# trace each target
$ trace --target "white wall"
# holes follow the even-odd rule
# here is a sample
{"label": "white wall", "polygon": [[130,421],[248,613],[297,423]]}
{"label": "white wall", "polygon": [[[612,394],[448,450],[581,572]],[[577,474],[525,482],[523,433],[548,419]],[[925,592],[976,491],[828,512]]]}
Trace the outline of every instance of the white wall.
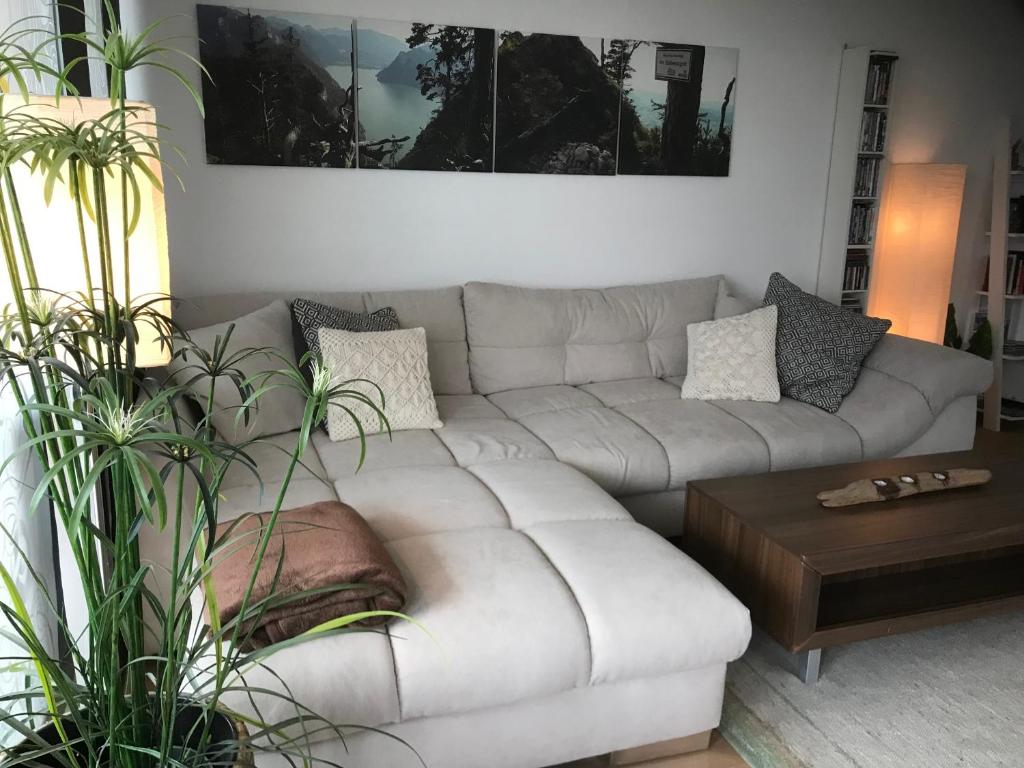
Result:
{"label": "white wall", "polygon": [[[184,91],[157,70],[132,79],[132,96],[155,102],[169,139],[187,153],[191,165],[180,170],[187,190],[169,193],[173,291],[182,296],[261,288],[350,288],[439,286],[479,279],[534,285],[605,285],[725,272],[749,296],[759,296],[774,269],[813,291],[817,270],[840,55],[844,43],[890,49],[901,55],[891,140],[893,161],[967,162],[969,173],[955,282],[962,298],[974,291],[990,196],[991,138],[998,113],[1024,113],[1024,10],[1013,0],[827,0],[519,0],[515,3],[487,0],[260,0],[255,7],[513,28],[549,32],[688,41],[740,49],[732,171],[727,179],[632,177],[611,178],[206,166],[201,120]],[[166,30],[186,35],[185,49],[196,55],[194,4],[183,0],[121,0],[127,26],[134,29],[155,18],[183,12]]]}

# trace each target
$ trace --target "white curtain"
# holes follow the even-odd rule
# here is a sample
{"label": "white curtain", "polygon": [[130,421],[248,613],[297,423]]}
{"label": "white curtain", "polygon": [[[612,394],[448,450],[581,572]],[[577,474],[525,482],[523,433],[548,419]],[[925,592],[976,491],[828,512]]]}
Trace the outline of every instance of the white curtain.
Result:
{"label": "white curtain", "polygon": [[[21,450],[25,442],[21,416],[8,387],[0,395],[0,461],[16,454],[16,458],[0,475],[0,561],[11,574],[20,596],[24,601],[36,633],[46,642],[51,653],[55,651],[55,619],[43,590],[53,594],[53,564],[49,507],[43,504],[33,514],[29,509],[29,502],[39,480],[38,461],[30,451]],[[25,655],[24,650],[6,636],[0,634],[0,692],[7,693],[25,689],[27,680],[33,680],[33,669],[30,663],[11,660]],[[10,597],[4,585],[0,582],[0,600],[10,605]],[[4,617],[0,615],[0,628],[9,629]],[[0,743],[5,742],[5,735],[0,725]],[[37,583],[37,578],[43,581],[43,588]]]}
{"label": "white curtain", "polygon": [[[40,476],[35,456],[29,451],[18,452],[25,442],[22,420],[12,393],[5,380],[0,391],[0,462],[17,453],[17,457],[0,476],[0,561],[12,575],[17,589],[25,603],[38,635],[49,642],[51,654],[55,649],[55,620],[44,594],[32,574],[26,558],[51,593],[54,575],[49,507],[44,504],[33,514],[27,508]],[[22,40],[23,45],[33,48],[42,43],[54,28],[53,5],[46,0],[6,0],[0,4],[0,29],[6,29],[17,20],[32,17],[27,26],[41,30]],[[5,693],[24,689],[33,672],[30,664],[11,663],[10,657],[24,656],[24,650],[0,633],[0,691]],[[31,77],[28,82],[32,91],[44,94],[53,93],[54,83],[52,78],[40,80]],[[7,305],[11,299],[5,274],[0,289],[0,304]],[[9,594],[0,582],[0,599],[9,604]],[[13,738],[0,727],[0,744]],[[0,614],[0,628],[9,630],[6,619]],[[51,51],[49,64],[56,66],[56,51]]]}
{"label": "white curtain", "polygon": [[[46,40],[57,29],[56,14],[57,0],[0,0],[0,31],[21,19],[32,19],[27,26],[37,31],[21,41],[28,47],[33,48]],[[90,96],[105,97],[109,92],[106,67],[102,60],[90,49],[88,61]],[[85,31],[96,38],[101,30],[104,0],[82,0],[84,15]],[[47,76],[37,79],[33,76],[28,83],[32,92],[43,95],[52,95],[55,88],[55,79]],[[60,69],[59,51],[55,48],[47,53],[48,63],[56,69]]]}
{"label": "white curtain", "polygon": [[[91,94],[94,97],[106,97],[109,93],[107,78],[107,71],[104,62],[94,55],[91,55],[88,62]],[[103,0],[84,0],[86,32],[96,37],[102,29]]]}
{"label": "white curtain", "polygon": [[[26,19],[25,27],[36,31],[20,40],[25,47],[34,48],[42,43],[56,31],[55,3],[51,0],[6,0],[0,4],[0,30],[5,30],[19,20]],[[52,77],[44,76],[38,80],[33,74],[27,81],[32,92],[44,95],[52,94],[56,83]],[[48,65],[59,70],[59,53],[55,48],[45,53]]]}

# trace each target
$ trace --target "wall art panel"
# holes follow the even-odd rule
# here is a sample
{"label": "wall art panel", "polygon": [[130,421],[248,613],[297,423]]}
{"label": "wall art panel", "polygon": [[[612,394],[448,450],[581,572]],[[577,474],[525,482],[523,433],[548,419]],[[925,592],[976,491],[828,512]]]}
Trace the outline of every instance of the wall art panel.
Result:
{"label": "wall art panel", "polygon": [[[359,167],[490,172],[492,165],[495,31],[491,29],[361,19],[357,22],[358,118],[361,128]],[[372,59],[366,54],[374,50]]]}
{"label": "wall art panel", "polygon": [[203,82],[207,163],[346,168],[559,174],[728,176],[736,105],[738,50],[689,44],[571,36],[424,23],[388,21],[319,14],[201,5],[197,7],[201,60],[211,76]]}
{"label": "wall art panel", "polygon": [[613,65],[619,69],[622,86],[622,107],[620,127],[618,174],[729,176],[739,50],[695,45],[624,40],[612,40],[610,47]]}
{"label": "wall art panel", "polygon": [[197,6],[201,61],[211,77],[203,79],[207,163],[349,168],[355,167],[357,139],[353,71],[353,19],[347,17],[202,5]]}
{"label": "wall art panel", "polygon": [[497,61],[495,169],[506,172],[615,175],[620,94],[617,72],[609,70],[604,39],[508,31],[500,33]]}

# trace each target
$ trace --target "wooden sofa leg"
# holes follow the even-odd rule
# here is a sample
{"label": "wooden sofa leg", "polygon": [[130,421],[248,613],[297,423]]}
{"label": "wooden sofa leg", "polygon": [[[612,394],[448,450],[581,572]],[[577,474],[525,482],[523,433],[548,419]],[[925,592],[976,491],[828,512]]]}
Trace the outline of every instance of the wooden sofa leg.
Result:
{"label": "wooden sofa leg", "polygon": [[610,767],[617,768],[634,765],[641,763],[668,758],[704,750],[709,747],[712,732],[709,730],[692,735],[614,752],[610,756]]}

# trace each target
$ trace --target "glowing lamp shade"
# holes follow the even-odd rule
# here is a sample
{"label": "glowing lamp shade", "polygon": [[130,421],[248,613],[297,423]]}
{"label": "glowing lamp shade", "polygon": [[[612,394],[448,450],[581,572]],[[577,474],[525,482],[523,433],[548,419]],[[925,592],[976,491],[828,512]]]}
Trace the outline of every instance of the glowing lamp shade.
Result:
{"label": "glowing lamp shade", "polygon": [[[66,184],[69,175],[65,169],[47,205],[43,192],[44,175],[19,166],[14,172],[15,185],[41,289],[67,294],[84,293],[87,285],[76,207]],[[106,175],[106,207],[109,213],[113,293],[120,303],[133,305],[169,294],[169,273],[164,192],[141,172],[133,173],[139,188],[139,220],[128,241],[129,296],[125,296],[125,268],[120,170],[114,170]],[[33,97],[30,109],[40,117],[59,120],[69,125],[79,125],[84,121],[103,117],[111,111],[110,100],[62,98],[58,105],[51,99]],[[169,362],[170,352],[159,341],[159,332],[148,323],[137,323],[136,330],[139,337],[136,348],[137,365],[145,368]],[[84,227],[93,289],[101,288],[96,224],[87,214]],[[140,109],[129,117],[129,125],[133,130],[156,137],[155,110],[144,104],[129,101],[129,106]],[[149,157],[146,164],[162,186],[162,175],[159,162]],[[170,300],[154,303],[154,309],[170,316]],[[130,208],[134,208],[134,198],[129,184],[128,200]],[[96,209],[91,186],[89,192],[92,211]]]}
{"label": "glowing lamp shade", "polygon": [[892,320],[892,333],[941,344],[948,303],[967,166],[950,164],[893,164],[888,169],[881,205],[867,314]]}

